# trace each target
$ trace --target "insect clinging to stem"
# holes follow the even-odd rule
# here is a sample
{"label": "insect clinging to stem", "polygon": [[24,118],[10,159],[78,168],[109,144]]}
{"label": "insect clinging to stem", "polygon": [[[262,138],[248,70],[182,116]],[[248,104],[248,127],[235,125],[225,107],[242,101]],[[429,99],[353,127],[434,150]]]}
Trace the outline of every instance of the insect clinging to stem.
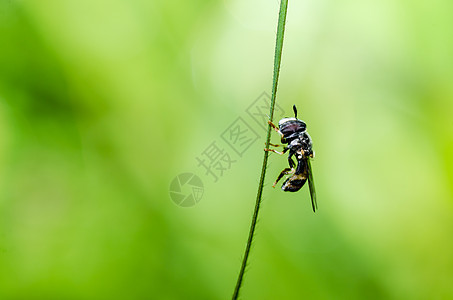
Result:
{"label": "insect clinging to stem", "polygon": [[[281,143],[286,145],[269,144],[272,146],[277,147],[284,146],[282,153],[273,149],[263,149],[266,151],[270,151],[282,155],[289,151],[288,159],[289,167],[284,169],[279,175],[273,185],[273,188],[284,175],[292,175],[283,182],[281,190],[289,192],[295,192],[300,190],[308,179],[308,182],[312,205],[313,211],[315,212],[317,208],[316,196],[312,170],[311,168],[310,159],[314,157],[314,152],[312,148],[312,140],[306,130],[306,124],[301,120],[297,118],[297,108],[293,104],[294,118],[284,118],[279,121],[278,127],[270,121],[267,122],[273,129],[281,135]],[[298,164],[295,164],[292,158],[294,155]]]}

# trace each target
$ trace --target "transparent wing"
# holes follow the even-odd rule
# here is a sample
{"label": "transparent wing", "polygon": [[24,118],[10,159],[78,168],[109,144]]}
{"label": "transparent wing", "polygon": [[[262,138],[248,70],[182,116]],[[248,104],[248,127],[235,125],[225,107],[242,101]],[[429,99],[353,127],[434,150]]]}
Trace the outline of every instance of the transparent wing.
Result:
{"label": "transparent wing", "polygon": [[308,177],[308,179],[310,194],[312,203],[312,207],[314,212],[318,209],[316,197],[316,194],[314,182],[312,170],[310,160],[311,159],[307,158]]}

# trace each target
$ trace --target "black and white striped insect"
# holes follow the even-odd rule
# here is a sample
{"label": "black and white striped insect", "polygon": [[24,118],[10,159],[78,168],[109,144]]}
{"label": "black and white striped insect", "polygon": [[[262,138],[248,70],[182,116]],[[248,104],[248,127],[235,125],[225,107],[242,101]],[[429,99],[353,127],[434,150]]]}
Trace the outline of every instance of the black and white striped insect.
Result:
{"label": "black and white striped insect", "polygon": [[[269,125],[277,131],[281,136],[281,143],[285,144],[282,152],[277,151],[274,149],[263,149],[266,151],[270,151],[282,155],[289,151],[288,159],[289,167],[284,169],[279,175],[273,185],[273,188],[284,175],[292,175],[284,181],[281,190],[289,192],[295,192],[300,190],[308,179],[308,181],[313,211],[315,212],[317,208],[316,196],[312,171],[310,161],[310,159],[314,157],[314,152],[312,148],[312,139],[306,131],[306,124],[301,120],[297,118],[297,110],[295,105],[293,105],[294,114],[294,118],[284,118],[279,121],[278,127],[268,120]],[[270,144],[271,146],[279,147],[283,145]],[[296,158],[297,164],[293,162],[293,157]]]}

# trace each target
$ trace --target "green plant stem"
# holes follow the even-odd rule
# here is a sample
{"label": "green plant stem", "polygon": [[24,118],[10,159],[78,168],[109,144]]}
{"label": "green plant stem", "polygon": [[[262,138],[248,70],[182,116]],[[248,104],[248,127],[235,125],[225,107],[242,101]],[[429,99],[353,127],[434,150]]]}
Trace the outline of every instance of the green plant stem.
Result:
{"label": "green plant stem", "polygon": [[[265,176],[267,167],[268,153],[270,152],[264,151],[264,155],[258,189],[257,193],[255,206],[250,229],[245,251],[232,299],[237,299],[241,288],[244,274],[253,239],[254,234],[261,202]],[[273,121],[274,110],[281,60],[284,34],[287,9],[287,0],[281,0],[280,7],[277,31],[274,61],[273,78],[272,93],[270,106],[269,121]],[[272,127],[268,125],[265,147],[269,148]]]}

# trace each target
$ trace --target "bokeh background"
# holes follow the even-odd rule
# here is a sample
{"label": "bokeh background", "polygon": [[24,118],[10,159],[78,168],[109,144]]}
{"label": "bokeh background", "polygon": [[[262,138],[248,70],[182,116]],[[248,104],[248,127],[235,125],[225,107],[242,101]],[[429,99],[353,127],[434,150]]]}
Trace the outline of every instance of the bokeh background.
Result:
{"label": "bokeh background", "polygon": [[[34,1],[0,0],[0,299],[230,299],[242,259],[254,204],[265,139],[265,131],[245,111],[263,92],[270,93],[279,1],[250,0],[194,1],[97,0]],[[307,188],[292,195],[270,187],[287,160],[271,154],[257,231],[241,295],[243,299],[453,299],[453,63],[453,2],[449,0],[317,1],[289,1],[286,31],[277,104],[290,116],[292,103],[297,105],[313,139],[316,157],[313,163],[320,212],[312,213]],[[193,207],[180,207],[170,199],[169,186],[176,175],[186,172],[196,174],[204,184],[203,198]],[[220,135],[240,116],[260,136],[241,157],[231,151]],[[213,142],[231,155],[233,162],[217,181],[196,162]]]}

